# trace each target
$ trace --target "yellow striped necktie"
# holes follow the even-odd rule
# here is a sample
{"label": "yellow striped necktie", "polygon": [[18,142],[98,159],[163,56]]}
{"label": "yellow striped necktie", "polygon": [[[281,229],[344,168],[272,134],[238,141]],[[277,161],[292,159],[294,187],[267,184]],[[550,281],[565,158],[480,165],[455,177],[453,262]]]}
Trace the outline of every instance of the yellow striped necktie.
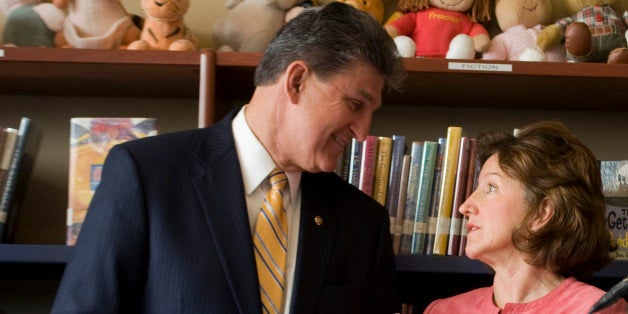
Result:
{"label": "yellow striped necktie", "polygon": [[281,312],[285,289],[285,277],[287,242],[287,218],[286,211],[283,205],[283,200],[282,191],[287,183],[287,178],[284,172],[275,167],[269,176],[271,188],[267,193],[260,210],[258,217],[254,236],[255,254],[260,286],[260,291],[263,308],[263,313],[277,313]]}

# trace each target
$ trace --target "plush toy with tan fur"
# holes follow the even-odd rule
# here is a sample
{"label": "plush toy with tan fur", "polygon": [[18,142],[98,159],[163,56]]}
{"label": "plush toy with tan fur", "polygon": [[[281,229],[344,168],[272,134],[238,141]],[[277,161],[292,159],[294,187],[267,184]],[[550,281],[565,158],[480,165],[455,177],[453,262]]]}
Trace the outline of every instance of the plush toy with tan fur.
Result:
{"label": "plush toy with tan fur", "polygon": [[352,6],[357,9],[368,13],[376,19],[379,23],[383,23],[383,21],[385,10],[385,3],[381,0],[307,0],[302,2],[298,5],[292,8],[287,12],[286,17],[286,22],[287,22],[301,12],[306,9],[310,7],[322,6],[335,1],[345,3]]}
{"label": "plush toy with tan fur", "polygon": [[194,35],[186,26],[184,22],[184,15],[186,14],[190,4],[190,0],[167,0],[163,1],[149,0],[141,0],[142,8],[145,14],[144,22],[141,33],[140,39],[129,44],[127,49],[134,50],[162,50],[185,51],[192,51],[198,49],[197,45],[198,41]]}
{"label": "plush toy with tan fur", "polygon": [[415,57],[445,57],[455,59],[474,59],[477,53],[485,52],[490,44],[490,38],[487,30],[481,23],[489,20],[489,0],[400,0],[398,4],[398,10],[402,15],[386,24],[385,28],[391,37],[404,36],[410,37],[416,46]]}
{"label": "plush toy with tan fur", "polygon": [[65,21],[63,31],[57,39],[57,46],[62,47],[84,48],[97,49],[105,49],[120,48],[139,37],[139,28],[136,27],[131,18],[119,0],[52,0],[58,8],[67,8],[67,17]]}
{"label": "plush toy with tan fur", "polygon": [[55,37],[57,33],[63,29],[63,25],[65,18],[65,12],[51,3],[43,3],[39,0],[0,0],[0,9],[7,17],[4,27],[2,39],[2,44],[6,46],[29,47],[55,47]]}
{"label": "plush toy with tan fur", "polygon": [[286,12],[297,4],[300,0],[227,0],[226,6],[229,10],[226,16],[219,19],[214,23],[212,31],[213,39],[219,50],[226,51],[235,51],[258,52],[264,51],[274,36],[284,24]]}
{"label": "plush toy with tan fur", "polygon": [[482,59],[491,60],[547,61],[556,62],[563,62],[565,59],[565,54],[562,45],[557,45],[545,54],[536,49],[536,42],[538,34],[544,26],[552,22],[553,16],[552,3],[548,0],[497,0],[495,8],[495,14],[499,27],[503,32],[492,38],[490,48],[482,54]]}
{"label": "plush toy with tan fur", "polygon": [[538,48],[542,51],[547,51],[564,41],[567,61],[575,62],[628,63],[628,49],[627,38],[628,11],[623,12],[623,16],[615,10],[615,0],[563,0],[563,4],[566,10],[571,16],[560,19],[554,24],[544,29],[539,35],[537,42]]}

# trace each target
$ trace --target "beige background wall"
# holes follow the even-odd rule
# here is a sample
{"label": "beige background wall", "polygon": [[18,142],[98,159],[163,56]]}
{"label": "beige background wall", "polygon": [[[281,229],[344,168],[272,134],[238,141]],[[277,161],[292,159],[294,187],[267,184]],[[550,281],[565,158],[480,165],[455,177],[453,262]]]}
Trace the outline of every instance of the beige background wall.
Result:
{"label": "beige background wall", "polygon": [[[187,24],[200,40],[200,47],[207,48],[215,48],[212,38],[211,31],[213,23],[220,17],[227,14],[227,10],[225,6],[226,1],[220,0],[191,0],[191,4],[185,19]],[[143,16],[143,13],[140,4],[140,0],[123,0],[122,3],[129,12]],[[561,17],[566,14],[562,5],[562,0],[552,0],[554,11],[556,17]],[[616,0],[618,11],[623,12],[623,10],[628,9],[628,0]],[[0,30],[3,30],[6,17],[0,13]],[[262,0],[245,0],[248,1],[264,1]],[[389,5],[394,0],[388,0]]]}

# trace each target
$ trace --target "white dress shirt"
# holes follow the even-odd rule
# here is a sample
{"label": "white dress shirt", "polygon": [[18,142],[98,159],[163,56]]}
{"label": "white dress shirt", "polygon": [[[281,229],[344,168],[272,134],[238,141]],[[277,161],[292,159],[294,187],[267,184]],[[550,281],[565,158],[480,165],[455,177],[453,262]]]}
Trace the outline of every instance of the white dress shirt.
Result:
{"label": "white dress shirt", "polygon": [[[252,132],[247,122],[244,114],[247,106],[245,104],[231,123],[238,157],[243,178],[244,188],[251,231],[254,235],[258,215],[266,192],[271,188],[267,178],[270,173],[276,166],[270,155]],[[298,241],[301,198],[300,186],[301,172],[286,172],[290,193],[284,194],[284,205],[286,209],[288,221],[288,240],[286,270],[286,293],[283,308],[285,313],[289,313],[294,280],[294,274]]]}

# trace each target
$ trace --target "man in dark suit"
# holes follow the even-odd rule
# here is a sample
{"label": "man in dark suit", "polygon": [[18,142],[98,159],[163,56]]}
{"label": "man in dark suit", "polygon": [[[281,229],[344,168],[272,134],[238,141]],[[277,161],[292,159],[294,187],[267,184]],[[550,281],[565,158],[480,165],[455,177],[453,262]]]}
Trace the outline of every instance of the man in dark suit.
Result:
{"label": "man in dark suit", "polygon": [[[92,201],[72,258],[68,264],[53,306],[53,312],[248,313],[270,312],[295,313],[389,313],[395,309],[394,260],[390,240],[388,215],[385,208],[332,173],[341,152],[353,137],[363,141],[368,133],[373,112],[381,105],[383,91],[399,87],[404,75],[394,43],[378,23],[367,14],[342,3],[334,3],[319,9],[308,10],[291,21],[277,35],[265,53],[255,74],[255,91],[249,103],[211,127],[167,134],[124,143],[112,149],[104,166],[102,180]],[[287,174],[288,187],[282,192],[287,221],[283,291],[276,309],[269,307],[258,277],[258,249],[253,239],[261,203],[270,185],[265,179],[276,167]]]}

